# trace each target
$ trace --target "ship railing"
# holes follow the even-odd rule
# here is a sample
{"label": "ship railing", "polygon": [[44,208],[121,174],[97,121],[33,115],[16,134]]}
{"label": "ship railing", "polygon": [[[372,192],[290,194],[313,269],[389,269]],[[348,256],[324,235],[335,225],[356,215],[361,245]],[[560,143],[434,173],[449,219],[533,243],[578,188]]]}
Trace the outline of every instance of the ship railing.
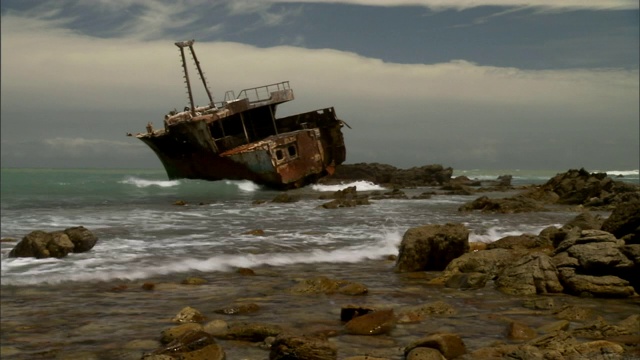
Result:
{"label": "ship railing", "polygon": [[289,81],[283,81],[283,82],[266,85],[252,88],[244,89],[240,91],[238,96],[236,97],[234,91],[226,91],[224,101],[225,102],[242,99],[248,99],[250,103],[262,101],[270,99],[273,92],[286,90],[290,90]]}

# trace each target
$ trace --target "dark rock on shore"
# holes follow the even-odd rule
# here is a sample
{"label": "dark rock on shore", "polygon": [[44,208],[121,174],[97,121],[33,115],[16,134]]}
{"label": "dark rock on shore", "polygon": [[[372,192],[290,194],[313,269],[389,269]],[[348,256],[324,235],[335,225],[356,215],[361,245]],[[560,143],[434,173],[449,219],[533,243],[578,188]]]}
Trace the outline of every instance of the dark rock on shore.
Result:
{"label": "dark rock on shore", "polygon": [[426,225],[421,227],[411,228],[406,231],[401,242],[398,256],[395,268],[397,272],[408,272],[428,270],[442,271],[451,261],[467,252],[469,248],[468,236],[470,231],[462,224],[447,224],[445,225]]}
{"label": "dark rock on shore", "polygon": [[8,257],[34,257],[39,259],[52,257],[59,258],[65,257],[72,252],[79,253],[88,251],[92,249],[99,239],[83,226],[67,228],[63,231],[48,232],[37,230],[26,235],[9,253]]}
{"label": "dark rock on shore", "polygon": [[[460,207],[459,211],[466,211],[479,210],[485,212],[514,213],[546,210],[546,206],[555,204],[562,205],[577,205],[592,208],[610,210],[620,204],[634,204],[640,201],[640,186],[613,180],[604,173],[590,173],[583,169],[578,170],[572,170],[559,174],[552,178],[543,185],[531,188],[511,197],[499,199],[491,199],[485,196],[479,198]],[[632,231],[626,229],[620,231]],[[614,226],[613,222],[610,226]]]}
{"label": "dark rock on shore", "polygon": [[439,164],[429,165],[407,169],[399,169],[391,165],[376,163],[360,163],[356,164],[343,164],[336,167],[334,174],[321,179],[319,183],[326,184],[331,184],[340,183],[346,181],[355,181],[359,180],[371,182],[389,187],[402,187],[433,186],[442,185],[449,182],[453,173],[453,169],[449,167],[446,168]]}

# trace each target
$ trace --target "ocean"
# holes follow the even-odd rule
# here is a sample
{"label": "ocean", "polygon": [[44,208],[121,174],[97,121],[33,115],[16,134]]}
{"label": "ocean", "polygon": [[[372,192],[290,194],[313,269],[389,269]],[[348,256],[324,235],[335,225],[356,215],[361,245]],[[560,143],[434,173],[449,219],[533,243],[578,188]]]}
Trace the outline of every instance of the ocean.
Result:
{"label": "ocean", "polygon": [[[109,291],[116,283],[136,290],[144,282],[178,281],[189,276],[205,277],[221,297],[211,301],[220,303],[255,296],[251,287],[243,288],[241,279],[232,286],[227,282],[238,268],[268,269],[269,273],[309,275],[323,270],[333,276],[367,281],[370,287],[391,274],[392,262],[378,263],[390,255],[396,255],[404,233],[408,228],[429,224],[464,223],[470,231],[469,241],[491,242],[508,235],[537,234],[548,226],[561,226],[577,214],[572,212],[548,212],[502,215],[458,212],[457,207],[481,195],[435,195],[428,199],[398,199],[372,200],[371,205],[325,210],[319,197],[354,184],[359,192],[390,191],[372,183],[360,182],[337,185],[314,185],[288,192],[301,197],[299,201],[290,203],[271,202],[279,193],[245,181],[168,180],[163,170],[66,169],[1,169],[1,245],[2,343],[3,355],[18,354],[16,358],[32,358],[46,342],[48,351],[59,349],[100,353],[139,337],[154,338],[162,326],[157,320],[171,318],[181,307],[177,304],[191,305],[188,295],[167,294],[163,299],[121,298]],[[34,230],[54,231],[83,225],[100,239],[90,252],[73,254],[61,259],[8,258],[8,253],[22,237]],[[542,184],[561,171],[487,170],[456,170],[454,176],[464,175],[473,179],[494,179],[507,173],[513,176],[512,185]],[[115,331],[107,324],[120,320],[119,331],[134,317],[142,325],[117,333],[107,342],[97,341],[93,332]],[[638,183],[638,170],[606,172],[617,180]],[[372,263],[388,268],[389,274],[372,276]],[[411,197],[437,188],[403,189]],[[67,323],[59,316],[77,316],[82,313],[83,321]],[[35,338],[25,339],[35,324],[49,329],[35,331]],[[515,191],[481,194],[496,197],[510,196]],[[78,330],[90,323],[97,327],[85,329],[88,335]],[[238,357],[253,358],[239,350]],[[70,341],[71,333],[83,340]],[[252,235],[255,230],[264,231],[262,236]],[[201,298],[191,303],[207,303]],[[139,320],[146,313],[147,321]]]}

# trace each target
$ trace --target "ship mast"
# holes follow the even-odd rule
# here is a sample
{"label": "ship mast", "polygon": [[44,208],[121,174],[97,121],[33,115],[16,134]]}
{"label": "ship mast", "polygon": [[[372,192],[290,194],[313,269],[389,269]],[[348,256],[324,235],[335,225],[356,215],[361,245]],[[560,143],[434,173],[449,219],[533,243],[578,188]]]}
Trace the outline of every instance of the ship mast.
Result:
{"label": "ship mast", "polygon": [[209,89],[203,72],[200,66],[200,64],[196,56],[195,51],[193,48],[193,44],[196,40],[191,40],[187,41],[177,42],[174,44],[180,49],[182,65],[184,73],[185,82],[186,84],[189,97],[191,113],[194,117],[196,111],[189,77],[185,57],[184,51],[184,47],[188,47],[193,58],[197,69],[210,102],[211,107],[215,107],[212,96]]}

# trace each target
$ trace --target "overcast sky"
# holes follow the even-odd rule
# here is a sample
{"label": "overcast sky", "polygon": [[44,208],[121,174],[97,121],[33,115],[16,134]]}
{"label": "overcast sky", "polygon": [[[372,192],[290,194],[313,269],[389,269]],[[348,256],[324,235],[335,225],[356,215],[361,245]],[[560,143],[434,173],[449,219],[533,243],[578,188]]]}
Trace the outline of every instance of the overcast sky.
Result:
{"label": "overcast sky", "polygon": [[[148,121],[159,128],[167,111],[189,105],[175,41],[196,39],[195,49],[216,101],[223,100],[224,92],[289,80],[297,99],[278,108],[280,116],[334,106],[338,116],[352,127],[344,129],[348,163],[381,162],[404,168],[437,163],[457,169],[545,169],[562,171],[583,167],[591,171],[639,169],[640,154],[639,85],[639,12],[637,0],[335,0],[331,1],[245,0],[144,0],[48,1],[1,0],[1,167],[35,167],[162,168],[154,153],[135,137],[126,137],[126,132],[143,132]],[[206,94],[199,82],[195,82],[196,104],[206,105]]]}

